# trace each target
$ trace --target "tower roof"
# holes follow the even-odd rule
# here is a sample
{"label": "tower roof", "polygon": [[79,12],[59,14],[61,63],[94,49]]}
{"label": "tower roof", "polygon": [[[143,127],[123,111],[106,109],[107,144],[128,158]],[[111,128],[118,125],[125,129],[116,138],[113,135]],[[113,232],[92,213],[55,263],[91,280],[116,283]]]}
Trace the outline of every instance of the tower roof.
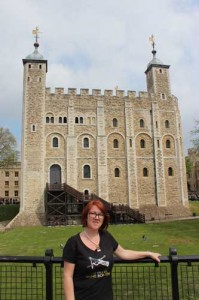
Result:
{"label": "tower roof", "polygon": [[26,59],[35,60],[42,60],[44,59],[42,54],[40,54],[38,50],[39,44],[40,43],[34,43],[34,45],[35,49],[33,53],[27,56]]}
{"label": "tower roof", "polygon": [[156,57],[156,52],[158,51],[154,50],[152,51],[153,57],[153,59],[148,63],[147,67],[148,69],[150,65],[164,65],[164,63]]}

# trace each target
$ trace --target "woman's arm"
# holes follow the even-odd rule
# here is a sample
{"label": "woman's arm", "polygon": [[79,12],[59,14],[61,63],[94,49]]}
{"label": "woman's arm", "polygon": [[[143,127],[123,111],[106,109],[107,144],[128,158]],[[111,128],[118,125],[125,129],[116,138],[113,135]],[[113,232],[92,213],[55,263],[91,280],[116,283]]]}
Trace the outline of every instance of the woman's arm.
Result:
{"label": "woman's arm", "polygon": [[153,252],[145,251],[139,251],[129,250],[122,248],[119,244],[118,246],[114,253],[115,253],[115,255],[121,259],[126,260],[133,260],[140,259],[144,258],[149,257],[158,262],[160,262],[160,258],[161,254]]}
{"label": "woman's arm", "polygon": [[75,300],[74,291],[73,276],[75,265],[76,264],[74,264],[64,261],[64,286],[65,300]]}

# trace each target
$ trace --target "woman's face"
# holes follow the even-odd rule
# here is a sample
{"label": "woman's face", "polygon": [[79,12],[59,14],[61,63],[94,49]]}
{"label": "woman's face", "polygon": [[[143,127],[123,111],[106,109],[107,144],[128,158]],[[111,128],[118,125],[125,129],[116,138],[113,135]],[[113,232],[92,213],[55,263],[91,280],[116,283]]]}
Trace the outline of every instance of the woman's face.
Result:
{"label": "woman's face", "polygon": [[87,227],[94,230],[98,230],[100,228],[103,223],[104,219],[104,215],[100,209],[95,205],[93,205],[90,209],[88,213],[87,220]]}

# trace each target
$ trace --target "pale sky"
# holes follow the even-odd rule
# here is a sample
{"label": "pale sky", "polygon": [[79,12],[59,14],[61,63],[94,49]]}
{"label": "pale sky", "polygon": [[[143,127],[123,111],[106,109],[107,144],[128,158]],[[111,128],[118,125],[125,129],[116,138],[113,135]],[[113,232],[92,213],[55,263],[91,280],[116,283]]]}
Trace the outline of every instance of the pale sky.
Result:
{"label": "pale sky", "polygon": [[0,0],[0,19],[1,37],[0,60],[0,127],[9,128],[11,132],[17,139],[20,150],[23,83],[23,68],[22,59],[33,52],[34,37],[31,32],[37,25],[41,32],[39,40],[39,51],[48,62],[47,85],[53,91],[55,87],[63,87],[67,93],[68,88],[76,88],[101,89],[113,89],[117,86],[123,90],[146,91],[146,84],[145,71],[149,62],[152,58],[152,49],[149,39],[152,33],[155,37],[157,56],[164,64],[170,65],[171,92],[178,98],[182,121],[184,146],[185,151],[192,146],[190,132],[194,127],[194,120],[199,120],[199,78],[198,74],[199,60],[199,0],[193,0],[93,0],[58,0],[54,1],[46,0]]}

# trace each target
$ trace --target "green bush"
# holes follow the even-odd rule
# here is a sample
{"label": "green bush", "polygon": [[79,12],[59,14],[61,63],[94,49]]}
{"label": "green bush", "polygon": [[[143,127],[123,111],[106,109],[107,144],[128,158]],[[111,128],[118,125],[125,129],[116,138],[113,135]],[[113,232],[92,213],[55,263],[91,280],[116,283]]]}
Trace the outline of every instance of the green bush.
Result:
{"label": "green bush", "polygon": [[18,214],[19,210],[19,205],[15,204],[10,204],[8,205],[0,205],[0,222],[4,221],[11,220]]}

